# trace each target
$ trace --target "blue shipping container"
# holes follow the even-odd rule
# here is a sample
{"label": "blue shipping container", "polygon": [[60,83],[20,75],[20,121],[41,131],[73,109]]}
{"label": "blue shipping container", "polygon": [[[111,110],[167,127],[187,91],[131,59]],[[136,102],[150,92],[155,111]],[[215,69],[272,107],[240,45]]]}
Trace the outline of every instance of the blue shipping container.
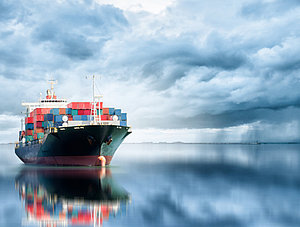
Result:
{"label": "blue shipping container", "polygon": [[81,115],[73,115],[73,121],[80,121],[81,119]]}
{"label": "blue shipping container", "polygon": [[67,115],[71,115],[72,113],[72,109],[70,108],[66,108],[66,113]]}
{"label": "blue shipping container", "polygon": [[53,114],[45,114],[44,117],[44,121],[53,121]]}
{"label": "blue shipping container", "polygon": [[50,110],[50,113],[54,115],[59,115],[59,108],[54,108]]}
{"label": "blue shipping container", "polygon": [[127,113],[122,113],[121,116],[121,120],[127,120]]}
{"label": "blue shipping container", "polygon": [[61,122],[55,122],[54,125],[56,127],[62,126],[63,123]]}
{"label": "blue shipping container", "polygon": [[88,120],[88,116],[86,115],[81,115],[81,120],[83,121],[87,121]]}
{"label": "blue shipping container", "polygon": [[120,121],[120,126],[127,126],[127,121]]}
{"label": "blue shipping container", "polygon": [[109,108],[109,115],[114,115],[114,110],[116,109],[112,108]]}
{"label": "blue shipping container", "polygon": [[91,121],[95,118],[93,116],[87,115],[87,120],[89,121]]}
{"label": "blue shipping container", "polygon": [[121,114],[121,109],[115,109],[115,110],[114,114],[120,116]]}
{"label": "blue shipping container", "polygon": [[44,121],[44,128],[47,128],[54,127],[54,125],[53,121]]}
{"label": "blue shipping container", "polygon": [[62,122],[62,115],[55,115],[54,117],[54,121],[57,122]]}
{"label": "blue shipping container", "polygon": [[25,129],[28,130],[33,130],[34,128],[34,124],[32,123],[28,123],[27,125],[26,123]]}

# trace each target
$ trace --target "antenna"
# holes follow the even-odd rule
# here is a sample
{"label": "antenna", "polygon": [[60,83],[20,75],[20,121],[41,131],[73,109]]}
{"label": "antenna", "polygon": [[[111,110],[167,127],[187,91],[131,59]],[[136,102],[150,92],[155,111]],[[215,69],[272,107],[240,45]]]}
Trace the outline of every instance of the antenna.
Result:
{"label": "antenna", "polygon": [[47,83],[51,84],[51,96],[53,99],[54,91],[54,84],[57,84],[57,80],[52,79],[47,81],[49,82]]}
{"label": "antenna", "polygon": [[21,120],[21,131],[23,131],[24,121],[22,117]]}
{"label": "antenna", "polygon": [[93,104],[95,101],[95,75],[92,76],[93,82]]}
{"label": "antenna", "polygon": [[95,80],[96,76],[94,75],[90,76],[86,76],[86,79],[92,79],[93,82],[92,87],[92,92],[93,90],[92,97],[93,103],[94,103],[95,89]]}

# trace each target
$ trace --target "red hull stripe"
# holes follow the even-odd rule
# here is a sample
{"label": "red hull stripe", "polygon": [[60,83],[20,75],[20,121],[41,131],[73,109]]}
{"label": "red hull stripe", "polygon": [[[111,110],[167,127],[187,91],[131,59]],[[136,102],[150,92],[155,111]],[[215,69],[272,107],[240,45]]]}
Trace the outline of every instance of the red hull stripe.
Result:
{"label": "red hull stripe", "polygon": [[[101,164],[99,159],[97,158],[100,156],[53,156],[51,157],[41,157],[26,159],[22,159],[23,162],[27,164],[33,164],[52,165],[64,165],[75,166],[73,165],[82,166],[100,166]],[[106,159],[106,165],[109,165],[112,159],[112,156],[104,156]]]}

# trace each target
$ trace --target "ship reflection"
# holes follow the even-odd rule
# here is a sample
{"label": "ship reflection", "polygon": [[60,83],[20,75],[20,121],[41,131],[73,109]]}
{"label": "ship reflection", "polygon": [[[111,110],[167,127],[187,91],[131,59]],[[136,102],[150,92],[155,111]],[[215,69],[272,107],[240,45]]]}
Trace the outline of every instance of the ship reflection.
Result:
{"label": "ship reflection", "polygon": [[41,226],[62,226],[75,225],[102,226],[104,220],[108,220],[111,215],[115,216],[120,213],[126,213],[127,205],[129,201],[129,194],[123,189],[114,183],[109,169],[105,168],[42,168],[24,167],[16,178],[16,187],[19,192],[20,198],[25,205],[26,218],[22,220],[22,225],[34,224]]}

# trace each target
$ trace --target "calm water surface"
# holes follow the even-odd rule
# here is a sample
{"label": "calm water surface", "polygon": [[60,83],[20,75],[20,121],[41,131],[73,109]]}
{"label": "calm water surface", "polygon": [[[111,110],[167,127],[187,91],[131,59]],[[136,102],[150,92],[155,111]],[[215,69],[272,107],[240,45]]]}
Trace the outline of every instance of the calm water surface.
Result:
{"label": "calm water surface", "polygon": [[300,226],[300,145],[208,145],[186,144],[123,144],[117,152],[110,168],[102,169],[96,168],[54,168],[25,166],[16,159],[12,145],[0,145],[0,226],[7,226],[148,226]]}

